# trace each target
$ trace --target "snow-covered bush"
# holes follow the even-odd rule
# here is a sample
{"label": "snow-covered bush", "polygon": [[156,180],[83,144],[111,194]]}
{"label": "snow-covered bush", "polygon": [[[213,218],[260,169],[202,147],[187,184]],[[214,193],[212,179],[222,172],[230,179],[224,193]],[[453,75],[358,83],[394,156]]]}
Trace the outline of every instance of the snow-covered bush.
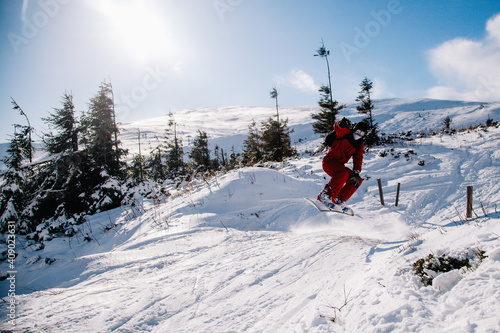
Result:
{"label": "snow-covered bush", "polygon": [[[426,286],[433,285],[433,280],[440,274],[464,268],[468,270],[473,269],[486,258],[485,251],[479,249],[474,252],[473,258],[470,258],[469,254],[462,256],[452,257],[454,256],[443,255],[437,257],[433,254],[429,254],[426,258],[421,258],[412,264],[414,274],[420,277],[422,283]],[[475,258],[478,262],[473,262]]]}

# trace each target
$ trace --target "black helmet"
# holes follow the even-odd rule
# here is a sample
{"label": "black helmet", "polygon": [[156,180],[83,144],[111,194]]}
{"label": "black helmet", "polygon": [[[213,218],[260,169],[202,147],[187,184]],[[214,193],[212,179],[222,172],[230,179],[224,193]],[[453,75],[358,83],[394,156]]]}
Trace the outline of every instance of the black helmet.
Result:
{"label": "black helmet", "polygon": [[361,139],[365,139],[368,133],[369,129],[369,125],[365,122],[358,122],[354,127],[352,131],[355,136],[355,140]]}
{"label": "black helmet", "polygon": [[360,130],[366,133],[367,133],[369,129],[369,124],[363,121],[361,122],[356,123],[353,129],[353,131]]}

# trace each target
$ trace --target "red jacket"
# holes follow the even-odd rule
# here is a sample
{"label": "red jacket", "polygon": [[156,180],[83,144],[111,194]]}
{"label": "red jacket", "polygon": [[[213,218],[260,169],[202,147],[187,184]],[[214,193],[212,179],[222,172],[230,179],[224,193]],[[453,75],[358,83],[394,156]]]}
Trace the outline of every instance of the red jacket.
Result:
{"label": "red jacket", "polygon": [[364,142],[361,140],[354,140],[351,129],[340,127],[339,121],[334,124],[334,131],[336,135],[336,139],[333,142],[328,152],[323,159],[323,164],[328,163],[333,160],[337,161],[338,163],[345,164],[353,157],[353,170],[361,171],[363,158]]}

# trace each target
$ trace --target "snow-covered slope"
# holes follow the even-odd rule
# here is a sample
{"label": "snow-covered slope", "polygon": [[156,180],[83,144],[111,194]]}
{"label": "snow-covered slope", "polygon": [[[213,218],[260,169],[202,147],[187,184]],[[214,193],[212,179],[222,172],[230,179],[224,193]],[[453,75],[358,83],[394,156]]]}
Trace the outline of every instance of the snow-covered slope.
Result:
{"label": "snow-covered slope", "polygon": [[[365,157],[362,186],[349,202],[356,213],[354,217],[316,211],[303,197],[314,197],[327,181],[321,167],[321,156],[307,156],[281,164],[270,164],[265,168],[244,168],[207,180],[200,180],[156,202],[138,201],[135,207],[125,207],[92,216],[81,226],[82,232],[70,239],[61,238],[46,242],[44,250],[22,249],[22,239],[17,243],[16,276],[16,330],[31,332],[355,332],[494,332],[500,330],[500,240],[500,184],[500,129],[490,127],[488,131],[474,130],[453,135],[432,136],[371,150]],[[451,115],[455,124],[469,125],[499,118],[498,106],[424,100],[389,100],[378,102],[377,120],[384,131],[435,130],[446,115]],[[227,147],[246,135],[247,122],[264,120],[273,114],[273,108],[221,108],[208,122],[210,110],[185,111],[188,121],[183,133],[193,135],[199,127]],[[486,258],[473,269],[440,274],[434,286],[425,287],[410,269],[414,262],[429,255],[471,256],[479,249],[485,252]],[[312,149],[321,140],[312,134],[309,116],[312,108],[284,108],[283,112],[297,129],[294,135],[307,140],[298,144],[299,149]],[[157,119],[128,125],[123,132],[123,141],[130,146],[134,141],[134,126],[141,125],[141,132],[162,133],[161,121]],[[474,217],[464,224],[466,188],[474,185]],[[3,303],[0,329],[13,329],[6,320],[7,306]],[[377,178],[382,180],[386,205],[380,206]],[[8,302],[6,280],[0,283],[0,295]],[[352,103],[345,113],[353,120],[358,119]],[[398,182],[401,186],[399,206],[394,205]],[[88,234],[93,241],[84,243],[83,236]],[[7,268],[4,261],[0,267],[3,273]]]}
{"label": "snow-covered slope", "polygon": [[[418,132],[426,132],[438,130],[442,127],[443,120],[449,115],[452,119],[452,128],[458,129],[485,122],[489,118],[496,120],[500,119],[500,102],[490,103],[467,102],[426,99],[385,99],[375,101],[374,117],[379,126],[380,132],[389,134],[409,131]],[[224,107],[193,109],[177,111],[174,116],[178,126],[177,130],[183,139],[184,146],[188,146],[199,130],[205,131],[209,136],[212,147],[218,146],[228,153],[234,145],[236,152],[241,152],[242,144],[248,133],[248,127],[253,120],[258,123],[276,115],[276,107],[238,107]],[[129,148],[130,155],[138,153],[138,129],[143,134],[141,140],[142,153],[147,155],[150,146],[155,147],[157,143],[157,136],[161,141],[170,119],[169,115],[120,125],[121,131],[120,137],[125,147]],[[318,106],[302,106],[300,107],[280,107],[280,119],[288,118],[290,127],[295,131],[290,135],[295,143],[305,141],[310,147],[312,140],[319,137],[311,132],[313,120],[310,115],[319,111]],[[340,114],[354,121],[359,121],[364,117],[355,110],[360,102],[348,102]],[[299,144],[299,149],[305,147]]]}

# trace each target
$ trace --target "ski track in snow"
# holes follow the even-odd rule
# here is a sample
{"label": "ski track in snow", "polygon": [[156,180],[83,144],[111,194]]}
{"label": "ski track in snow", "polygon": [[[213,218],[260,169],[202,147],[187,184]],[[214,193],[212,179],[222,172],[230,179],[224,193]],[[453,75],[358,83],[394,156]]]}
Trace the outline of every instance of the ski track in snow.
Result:
{"label": "ski track in snow", "polygon": [[[447,136],[432,136],[394,146],[378,147],[366,154],[362,175],[367,178],[349,203],[356,213],[354,217],[316,211],[303,197],[315,197],[326,182],[320,156],[303,158],[269,168],[243,168],[195,185],[189,192],[175,194],[160,205],[145,201],[144,212],[131,214],[124,208],[98,214],[88,219],[98,243],[61,238],[50,241],[42,251],[21,250],[16,263],[18,268],[16,329],[21,332],[433,332],[496,332],[500,330],[500,215],[497,210],[500,199],[500,131],[497,127],[486,132],[474,131]],[[487,258],[473,271],[454,271],[440,277],[436,286],[424,287],[411,271],[411,263],[430,254],[461,255],[479,248],[486,251]],[[388,101],[381,101],[383,107],[399,109],[402,114],[380,113],[386,128],[406,128],[409,123],[435,122],[435,113],[422,110],[422,105],[436,105],[430,100]],[[467,185],[474,185],[474,219],[460,226],[458,213],[465,215],[465,194]],[[445,112],[456,112],[466,117],[485,110],[473,104],[451,103]],[[377,178],[382,178],[386,206],[380,206]],[[7,329],[5,303],[2,308],[0,329]],[[37,256],[57,259],[51,266],[36,260]],[[154,221],[168,219],[170,228],[158,228]],[[401,185],[399,207],[394,206],[397,183]],[[300,147],[310,149],[320,141],[314,138]],[[0,295],[5,299],[7,283],[0,283]],[[194,122],[204,117],[186,111]],[[105,233],[104,227],[111,222],[118,225]],[[212,116],[220,123],[224,109]],[[418,115],[407,111],[420,110]]]}

